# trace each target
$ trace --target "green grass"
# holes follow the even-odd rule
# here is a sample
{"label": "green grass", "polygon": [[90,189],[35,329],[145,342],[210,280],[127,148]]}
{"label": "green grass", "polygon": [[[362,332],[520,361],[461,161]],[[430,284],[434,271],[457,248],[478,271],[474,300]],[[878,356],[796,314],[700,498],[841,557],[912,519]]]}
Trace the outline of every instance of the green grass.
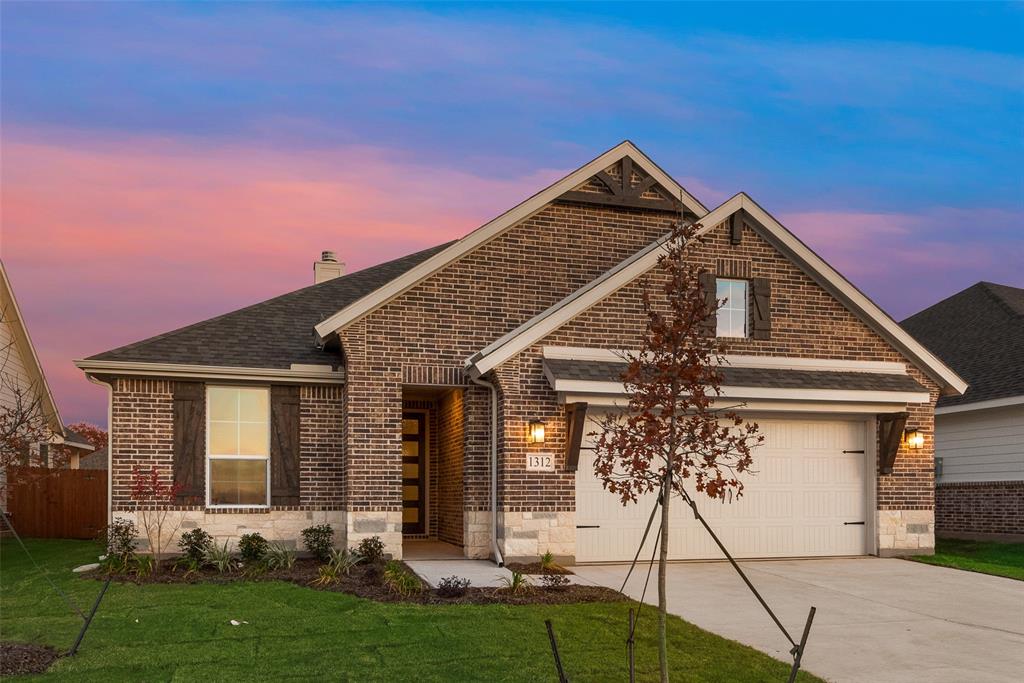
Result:
{"label": "green grass", "polygon": [[[428,681],[520,681],[553,680],[554,670],[543,621],[552,618],[564,663],[573,681],[624,681],[626,603],[547,606],[425,606],[377,603],[338,593],[324,592],[282,582],[242,582],[228,585],[148,585],[112,584],[77,656],[61,660],[43,677],[80,681],[136,680],[145,681],[325,679],[347,681],[407,680]],[[3,639],[49,644],[65,651],[73,642],[81,623],[32,565],[21,548],[8,538],[0,544],[0,629]],[[673,681],[785,681],[789,666],[743,645],[706,632],[674,617],[669,627]],[[68,569],[95,559],[99,549],[93,542],[32,540],[26,542],[33,556],[80,606],[88,609],[103,584],[72,575]],[[641,681],[656,679],[655,612],[643,611],[636,658]],[[230,626],[230,619],[249,621],[248,625]],[[801,681],[820,680],[802,672]]]}
{"label": "green grass", "polygon": [[918,556],[911,558],[916,561],[934,565],[949,567],[1020,580],[1024,580],[1024,543],[1004,543],[949,539],[936,539],[936,551],[934,556]]}

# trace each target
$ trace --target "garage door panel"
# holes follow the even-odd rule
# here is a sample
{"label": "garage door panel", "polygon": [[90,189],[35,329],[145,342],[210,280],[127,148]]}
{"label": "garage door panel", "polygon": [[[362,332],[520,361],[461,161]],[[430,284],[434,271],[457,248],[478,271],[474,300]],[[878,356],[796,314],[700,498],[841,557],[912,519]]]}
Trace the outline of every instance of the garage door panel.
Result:
{"label": "garage door panel", "polygon": [[[746,486],[743,496],[730,502],[712,501],[702,494],[693,494],[701,512],[736,558],[847,555],[866,553],[865,526],[843,525],[847,522],[866,521],[866,464],[864,455],[842,452],[864,450],[865,429],[863,422],[762,419],[755,418],[766,438],[764,444],[755,449],[753,471],[739,476]],[[577,530],[577,560],[582,562],[631,560],[634,555],[655,500],[653,494],[641,497],[640,503],[621,506],[616,497],[603,490],[593,471],[592,437],[584,445],[577,474],[577,523],[583,528]],[[720,559],[723,555],[683,501],[675,496],[671,504],[670,557],[674,559]],[[649,558],[653,549],[653,532],[640,556]]]}

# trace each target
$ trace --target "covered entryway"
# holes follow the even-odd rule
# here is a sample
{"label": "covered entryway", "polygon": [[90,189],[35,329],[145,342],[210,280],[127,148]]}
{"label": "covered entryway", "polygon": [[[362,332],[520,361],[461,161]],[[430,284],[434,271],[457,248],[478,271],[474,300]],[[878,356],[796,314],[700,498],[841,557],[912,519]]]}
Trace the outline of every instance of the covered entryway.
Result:
{"label": "covered entryway", "polygon": [[[747,418],[757,422],[766,440],[755,452],[754,472],[741,477],[745,485],[744,496],[731,502],[712,501],[701,495],[695,496],[701,511],[734,556],[744,558],[810,557],[863,555],[872,552],[873,520],[871,461],[874,449],[866,444],[871,423],[861,419],[774,418],[754,416]],[[577,527],[576,540],[577,562],[611,562],[632,560],[655,501],[653,494],[624,507],[593,474],[592,436],[584,437],[576,479]],[[680,499],[672,498],[669,557],[676,560],[717,559],[723,557],[711,538]],[[598,430],[598,416],[588,416],[587,435]],[[653,532],[642,555],[648,558],[653,550]]]}

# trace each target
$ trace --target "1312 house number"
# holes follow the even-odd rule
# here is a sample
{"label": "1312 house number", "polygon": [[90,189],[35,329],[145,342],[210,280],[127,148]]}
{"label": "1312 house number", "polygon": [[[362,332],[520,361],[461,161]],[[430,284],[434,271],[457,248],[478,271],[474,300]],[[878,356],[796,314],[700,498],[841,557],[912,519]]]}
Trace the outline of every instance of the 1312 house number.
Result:
{"label": "1312 house number", "polygon": [[554,459],[552,454],[527,454],[527,471],[554,471]]}

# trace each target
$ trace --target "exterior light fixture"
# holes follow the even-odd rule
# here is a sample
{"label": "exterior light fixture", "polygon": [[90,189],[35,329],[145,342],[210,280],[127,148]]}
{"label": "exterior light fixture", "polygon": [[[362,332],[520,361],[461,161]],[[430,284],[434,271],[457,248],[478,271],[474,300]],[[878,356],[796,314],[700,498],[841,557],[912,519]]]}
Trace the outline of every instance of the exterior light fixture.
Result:
{"label": "exterior light fixture", "polygon": [[545,439],[545,423],[538,418],[530,419],[529,425],[528,438],[528,443],[544,443]]}
{"label": "exterior light fixture", "polygon": [[910,449],[915,450],[923,448],[924,444],[924,434],[919,429],[913,428],[909,428],[904,431],[903,443]]}

